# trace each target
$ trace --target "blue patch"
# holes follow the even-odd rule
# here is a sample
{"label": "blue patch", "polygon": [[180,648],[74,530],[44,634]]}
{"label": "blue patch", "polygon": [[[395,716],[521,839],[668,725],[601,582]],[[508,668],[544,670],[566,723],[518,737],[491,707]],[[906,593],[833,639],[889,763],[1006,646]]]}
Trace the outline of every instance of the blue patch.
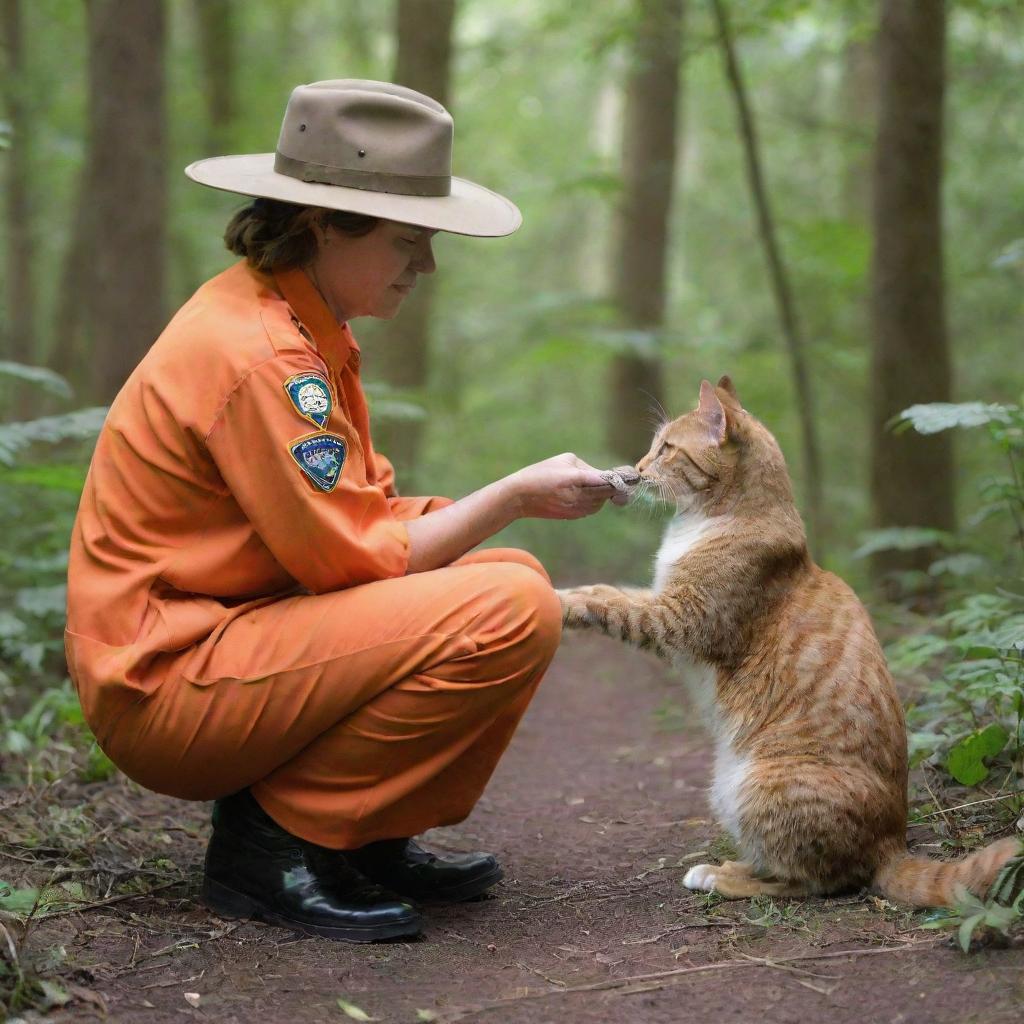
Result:
{"label": "blue patch", "polygon": [[333,407],[333,397],[329,383],[320,373],[307,372],[290,376],[283,385],[296,411],[303,417],[322,429],[328,423]]}
{"label": "blue patch", "polygon": [[340,478],[347,451],[346,442],[342,437],[329,433],[313,433],[290,443],[289,451],[299,467],[318,489],[325,492],[330,492],[334,490]]}

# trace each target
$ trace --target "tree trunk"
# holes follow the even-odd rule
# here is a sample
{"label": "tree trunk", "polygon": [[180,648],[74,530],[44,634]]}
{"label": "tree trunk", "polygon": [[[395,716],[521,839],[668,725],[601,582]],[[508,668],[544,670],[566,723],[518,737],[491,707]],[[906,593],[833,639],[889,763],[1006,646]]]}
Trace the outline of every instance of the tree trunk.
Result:
{"label": "tree trunk", "polygon": [[711,0],[726,70],[735,101],[749,184],[756,211],[760,237],[766,260],[782,331],[789,353],[801,429],[807,527],[809,546],[813,555],[820,560],[823,556],[825,530],[823,492],[814,397],[806,355],[806,348],[787,272],[777,241],[775,225],[761,163],[756,128],[735,49],[727,8],[722,0]]}
{"label": "tree trunk", "polygon": [[230,151],[230,134],[235,113],[236,29],[234,0],[193,0],[203,80],[203,93],[207,108],[206,156],[222,155]]}
{"label": "tree trunk", "polygon": [[91,201],[93,205],[92,325],[95,348],[93,385],[97,400],[110,400],[160,332],[164,322],[164,266],[166,242],[166,152],[164,94],[165,13],[162,0],[88,0]]}
{"label": "tree trunk", "polygon": [[86,162],[80,171],[73,216],[69,218],[70,228],[68,247],[62,260],[53,321],[53,341],[47,361],[49,367],[68,379],[77,394],[88,394],[93,388],[93,369],[90,353],[93,346],[93,328],[92,305],[94,293],[93,270],[94,232],[92,189],[93,176],[90,170],[91,155],[87,154]]}
{"label": "tree trunk", "polygon": [[617,214],[613,298],[623,329],[653,336],[649,351],[619,352],[613,358],[610,370],[607,445],[616,457],[632,462],[640,458],[650,445],[652,417],[663,404],[662,360],[657,350],[658,335],[664,323],[670,210],[677,150],[677,113],[679,98],[679,60],[682,32],[683,0],[636,0],[637,21],[625,91],[622,138],[622,198]]}
{"label": "tree trunk", "polygon": [[[946,15],[945,0],[882,0],[879,40],[880,98],[874,173],[874,247],[871,272],[873,338],[871,373],[872,448],[871,453],[871,495],[876,526],[919,526],[953,530],[955,523],[953,451],[949,432],[925,437],[910,432],[894,435],[886,428],[891,418],[912,404],[951,400],[952,378],[944,299],[941,201]],[[872,566],[879,580],[893,569],[926,567],[930,551],[879,555]]]}
{"label": "tree trunk", "polygon": [[[24,68],[23,7],[20,0],[2,0],[2,29],[6,53],[5,98],[11,132],[10,149],[6,151],[6,219],[7,225],[6,270],[8,321],[2,332],[4,358],[32,364],[37,358],[35,328],[35,285],[33,269],[32,203],[29,186],[31,171],[29,140],[34,134],[29,123],[28,90]],[[30,396],[26,395],[26,401],[16,401],[12,411],[17,417],[24,413]]]}
{"label": "tree trunk", "polygon": [[[425,93],[447,107],[449,102],[455,0],[398,0],[396,7],[397,49],[394,82]],[[415,394],[424,392],[428,381],[431,315],[436,285],[432,276],[422,276],[394,322],[390,322],[378,348],[381,376],[390,387]],[[380,450],[394,462],[397,478],[404,490],[414,492],[417,487],[416,475],[423,438],[424,421],[394,420],[374,424]]]}
{"label": "tree trunk", "polygon": [[877,38],[873,35],[866,37],[856,35],[848,40],[843,51],[840,87],[840,120],[845,134],[841,191],[842,216],[849,222],[867,226],[871,216],[871,180],[872,146],[877,116],[878,78]]}

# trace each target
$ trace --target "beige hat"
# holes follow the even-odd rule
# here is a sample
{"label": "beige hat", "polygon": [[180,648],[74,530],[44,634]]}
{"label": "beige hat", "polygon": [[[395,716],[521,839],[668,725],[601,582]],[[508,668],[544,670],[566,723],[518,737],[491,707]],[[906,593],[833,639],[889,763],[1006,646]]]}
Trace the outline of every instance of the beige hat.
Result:
{"label": "beige hat", "polygon": [[477,184],[451,175],[453,119],[444,106],[419,92],[391,83],[353,79],[318,82],[297,87],[290,96],[275,153],[247,154],[209,158],[192,163],[184,171],[190,179],[221,190],[311,206],[355,212],[454,233],[478,236],[500,236],[512,233],[521,225],[521,213],[511,201]]}

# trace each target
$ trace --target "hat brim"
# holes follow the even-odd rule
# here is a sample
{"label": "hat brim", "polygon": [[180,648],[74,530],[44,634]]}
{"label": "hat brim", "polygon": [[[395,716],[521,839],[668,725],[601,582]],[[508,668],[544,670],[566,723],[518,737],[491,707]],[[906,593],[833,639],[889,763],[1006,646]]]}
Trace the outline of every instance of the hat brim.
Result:
{"label": "hat brim", "polygon": [[184,170],[191,180],[216,189],[250,196],[276,199],[296,204],[354,212],[448,232],[479,237],[495,237],[509,235],[518,229],[522,221],[520,210],[508,199],[468,180],[452,177],[451,194],[444,196],[410,196],[300,180],[274,171],[274,153],[214,157],[196,161]]}

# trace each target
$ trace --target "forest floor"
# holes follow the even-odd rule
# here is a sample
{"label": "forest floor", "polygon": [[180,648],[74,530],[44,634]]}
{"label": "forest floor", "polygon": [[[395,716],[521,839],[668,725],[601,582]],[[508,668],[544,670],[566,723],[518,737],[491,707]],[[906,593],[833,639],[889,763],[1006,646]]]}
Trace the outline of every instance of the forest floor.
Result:
{"label": "forest floor", "polygon": [[[14,935],[24,969],[50,970],[59,983],[47,1021],[179,1022],[188,1019],[226,1024],[361,1020],[563,1024],[619,1020],[646,1022],[755,1020],[769,1022],[1018,1022],[1024,1018],[1024,949],[986,948],[966,955],[952,946],[948,932],[921,930],[923,916],[867,895],[828,900],[723,902],[681,888],[687,866],[721,855],[725,845],[708,813],[709,742],[691,718],[681,691],[654,661],[602,638],[569,637],[481,803],[467,822],[428,835],[436,849],[494,851],[505,865],[506,879],[488,899],[429,911],[426,935],[416,942],[358,946],[300,937],[273,926],[218,920],[197,902],[209,807],[150,795],[122,778],[86,784],[62,782],[1,793],[0,879],[40,885],[47,865],[78,863],[89,903],[44,916]],[[937,853],[938,833],[920,824],[911,833],[916,844]]]}

